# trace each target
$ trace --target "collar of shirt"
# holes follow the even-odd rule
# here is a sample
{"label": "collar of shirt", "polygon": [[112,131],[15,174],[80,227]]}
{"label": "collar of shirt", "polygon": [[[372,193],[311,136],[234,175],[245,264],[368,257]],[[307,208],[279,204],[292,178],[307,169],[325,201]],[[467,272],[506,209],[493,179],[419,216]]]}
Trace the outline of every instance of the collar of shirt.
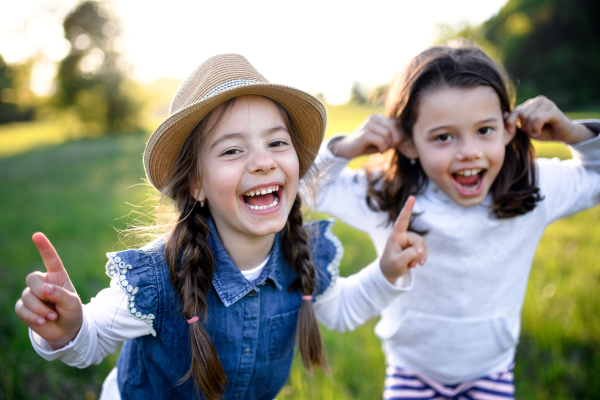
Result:
{"label": "collar of shirt", "polygon": [[254,282],[248,281],[233,262],[222,243],[212,218],[209,218],[209,244],[212,250],[215,260],[215,270],[213,276],[212,283],[221,301],[228,307],[240,299],[253,290],[259,291],[258,286],[262,286],[268,279],[272,281],[279,291],[287,284],[284,270],[288,263],[282,263],[283,256],[281,253],[280,232],[276,235],[269,259],[258,279]]}

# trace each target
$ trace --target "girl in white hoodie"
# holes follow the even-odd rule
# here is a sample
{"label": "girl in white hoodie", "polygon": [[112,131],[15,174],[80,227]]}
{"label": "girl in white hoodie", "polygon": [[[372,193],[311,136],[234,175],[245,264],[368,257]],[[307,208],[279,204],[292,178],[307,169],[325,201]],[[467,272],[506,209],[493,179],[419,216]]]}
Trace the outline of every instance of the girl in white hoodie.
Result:
{"label": "girl in white hoodie", "polygon": [[[370,235],[380,256],[402,206],[411,195],[417,196],[409,229],[424,234],[429,253],[427,267],[411,270],[403,279],[412,279],[413,289],[392,302],[383,312],[375,332],[382,341],[388,366],[384,394],[384,399],[514,399],[513,361],[520,330],[520,316],[533,257],[544,230],[553,221],[592,207],[600,202],[600,162],[600,121],[571,122],[548,98],[537,97],[512,110],[507,73],[476,46],[459,43],[430,48],[417,56],[393,82],[386,103],[386,116],[373,115],[351,135],[332,138],[321,147],[319,166],[329,168],[322,179],[317,209],[333,215]],[[530,138],[562,141],[570,145],[575,157],[567,161],[535,159]],[[349,160],[360,155],[377,152],[362,170],[345,168]]]}

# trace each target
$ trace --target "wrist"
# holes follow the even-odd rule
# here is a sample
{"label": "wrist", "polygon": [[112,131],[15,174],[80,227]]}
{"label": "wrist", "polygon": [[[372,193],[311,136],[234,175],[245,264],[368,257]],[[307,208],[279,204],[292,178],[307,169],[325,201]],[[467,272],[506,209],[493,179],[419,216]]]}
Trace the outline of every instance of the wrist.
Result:
{"label": "wrist", "polygon": [[67,336],[63,337],[59,340],[54,341],[46,340],[49,346],[53,351],[61,349],[77,338],[78,335],[81,330],[81,325],[80,325],[76,332]]}

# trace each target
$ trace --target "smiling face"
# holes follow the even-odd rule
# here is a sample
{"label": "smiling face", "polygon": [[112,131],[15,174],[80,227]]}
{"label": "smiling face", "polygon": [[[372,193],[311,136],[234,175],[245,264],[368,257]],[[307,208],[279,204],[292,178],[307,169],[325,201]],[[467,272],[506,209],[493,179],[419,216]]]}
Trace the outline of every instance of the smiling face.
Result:
{"label": "smiling face", "polygon": [[477,86],[473,88],[455,88],[445,87],[423,93],[420,98],[418,106],[418,116],[413,128],[412,140],[405,141],[401,149],[402,153],[409,158],[418,158],[425,173],[443,192],[461,206],[471,206],[481,203],[487,195],[503,164],[505,155],[505,147],[512,139],[512,135],[506,132],[499,97],[490,86]]}
{"label": "smiling face", "polygon": [[[231,243],[235,240],[261,238],[272,236],[284,228],[297,193],[299,178],[299,161],[286,125],[278,108],[272,101],[260,96],[242,96],[237,98],[212,129],[204,141],[200,153],[202,173],[202,186],[198,197],[206,200],[222,241]],[[213,126],[217,113],[213,113],[208,121],[207,127]]]}

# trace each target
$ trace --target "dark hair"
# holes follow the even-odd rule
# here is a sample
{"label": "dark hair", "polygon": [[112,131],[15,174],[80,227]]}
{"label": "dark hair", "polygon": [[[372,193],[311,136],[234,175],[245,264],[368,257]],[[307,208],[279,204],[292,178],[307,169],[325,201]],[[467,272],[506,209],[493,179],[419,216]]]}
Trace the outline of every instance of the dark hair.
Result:
{"label": "dark hair", "polygon": [[[419,101],[423,93],[442,88],[471,88],[482,85],[491,87],[498,95],[503,113],[511,110],[514,102],[513,90],[506,72],[502,66],[497,64],[478,47],[463,39],[446,44],[429,48],[413,58],[404,71],[396,76],[387,95],[385,110],[386,115],[397,120],[399,127],[408,137],[412,139],[413,128],[418,116]],[[493,197],[492,213],[498,218],[508,218],[524,214],[534,209],[537,202],[542,201],[537,184],[537,175],[534,149],[527,135],[518,128],[516,135],[506,147],[505,158],[501,169],[490,190]],[[368,183],[367,200],[368,206],[375,211],[383,211],[389,214],[388,222],[393,223],[400,213],[401,208],[410,195],[420,194],[426,189],[428,178],[418,160],[414,164],[398,150],[391,150],[382,155],[375,155],[370,158],[366,167]]]}
{"label": "dark hair", "polygon": [[[197,315],[205,321],[209,312],[206,297],[214,274],[214,258],[208,243],[208,207],[201,207],[192,195],[192,189],[202,181],[201,164],[198,155],[203,142],[210,131],[238,98],[234,98],[217,107],[200,122],[188,137],[179,155],[168,184],[162,192],[174,201],[180,217],[169,235],[165,250],[165,255],[169,265],[171,281],[181,300],[183,314],[187,320]],[[207,400],[219,399],[227,385],[227,378],[210,337],[201,323],[188,324],[192,359],[191,367],[181,382],[193,377],[196,389],[202,392]],[[312,295],[315,289],[315,269],[310,256],[307,233],[304,229],[299,196],[294,203],[283,231],[284,255],[299,276],[299,286],[290,289],[300,289],[303,295]],[[311,300],[303,300],[299,313],[298,332],[299,351],[306,368],[310,370],[313,365],[327,367],[318,326]],[[290,135],[298,156],[301,170],[307,170],[314,158],[313,152],[306,147],[283,107],[273,101],[279,109]],[[216,122],[211,128],[207,126],[208,118],[216,112]]]}

